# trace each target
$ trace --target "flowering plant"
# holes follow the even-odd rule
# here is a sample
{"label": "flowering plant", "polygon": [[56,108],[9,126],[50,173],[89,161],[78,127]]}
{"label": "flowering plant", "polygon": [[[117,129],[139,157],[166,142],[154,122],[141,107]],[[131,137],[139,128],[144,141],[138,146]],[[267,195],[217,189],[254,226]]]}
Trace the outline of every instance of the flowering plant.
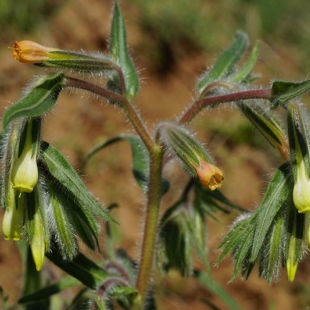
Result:
{"label": "flowering plant", "polygon": [[[163,273],[175,268],[182,276],[195,276],[213,293],[219,295],[232,309],[239,309],[234,301],[211,276],[205,249],[206,239],[205,219],[219,209],[227,213],[229,208],[234,208],[242,213],[235,221],[220,245],[219,264],[230,252],[235,262],[234,279],[241,270],[241,275],[247,279],[255,265],[259,264],[259,275],[269,282],[276,281],[281,267],[286,268],[289,281],[293,281],[300,261],[310,243],[309,217],[310,203],[310,175],[308,114],[298,98],[310,88],[310,80],[298,83],[274,81],[270,88],[256,89],[249,84],[253,81],[252,71],[258,56],[258,43],[254,46],[249,58],[239,70],[236,65],[248,47],[248,39],[244,33],[238,32],[234,41],[218,58],[210,70],[205,72],[197,82],[195,98],[182,115],[172,121],[159,123],[152,134],[132,102],[140,87],[138,75],[127,49],[125,26],[117,0],[114,5],[111,30],[109,55],[80,53],[45,47],[31,41],[15,42],[12,50],[14,59],[27,64],[60,70],[38,78],[24,97],[6,110],[2,120],[1,147],[2,168],[1,197],[4,213],[2,228],[5,239],[26,242],[28,251],[27,278],[38,278],[46,257],[69,274],[57,283],[45,288],[30,285],[26,279],[26,294],[20,299],[20,303],[34,303],[66,288],[84,284],[75,302],[86,299],[90,309],[113,308],[117,303],[125,309],[154,309],[156,293],[151,280],[156,271]],[[58,150],[41,137],[42,118],[55,107],[59,94],[69,88],[80,89],[94,94],[118,108],[132,124],[136,134],[113,137],[95,147],[86,157],[85,162],[100,150],[120,141],[127,141],[131,146],[133,157],[132,165],[134,178],[146,196],[146,208],[140,260],[135,262],[124,252],[108,246],[113,243],[112,229],[118,225],[111,206],[106,208],[91,195],[78,174]],[[251,212],[246,211],[229,201],[219,190],[226,175],[215,163],[211,156],[188,128],[192,120],[208,107],[214,108],[228,102],[239,109],[283,158],[283,163],[274,173],[260,206]],[[169,162],[177,159],[189,175],[187,184],[180,196],[160,217],[161,198],[174,188],[162,173]],[[93,250],[103,251],[106,259],[104,264],[95,263],[79,251],[81,242]],[[99,239],[100,227],[105,224],[106,228],[107,247],[101,250]],[[206,270],[194,270],[192,259],[195,249]],[[283,109],[287,116],[287,131],[274,112],[277,109]],[[103,81],[99,86],[82,78],[89,74],[98,76]],[[76,73],[80,78],[72,77],[71,72]]]}

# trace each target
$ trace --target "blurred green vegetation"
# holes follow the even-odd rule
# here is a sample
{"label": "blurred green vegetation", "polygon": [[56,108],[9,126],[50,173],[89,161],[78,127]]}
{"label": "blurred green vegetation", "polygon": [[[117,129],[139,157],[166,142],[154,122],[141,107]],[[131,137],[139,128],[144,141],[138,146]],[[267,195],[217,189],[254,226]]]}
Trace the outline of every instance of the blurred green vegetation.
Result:
{"label": "blurred green vegetation", "polygon": [[146,42],[145,53],[151,44],[149,52],[155,61],[161,62],[164,69],[176,56],[189,50],[204,50],[215,54],[222,48],[226,41],[230,41],[236,30],[241,29],[248,33],[253,43],[257,39],[265,41],[276,50],[276,45],[280,44],[298,55],[293,55],[302,62],[300,69],[308,72],[310,65],[310,60],[308,56],[310,49],[310,0],[298,0],[294,1],[284,0],[233,0],[229,1],[223,0],[214,1],[196,0],[180,0],[168,2],[164,0],[151,1],[139,0],[132,0],[130,4],[138,7],[141,14],[139,22],[142,31],[148,35],[151,42]]}
{"label": "blurred green vegetation", "polygon": [[55,10],[58,6],[61,0],[17,0],[13,1],[9,0],[0,0],[0,20],[1,36],[5,36],[10,35],[16,33],[20,34],[29,32],[39,27],[42,21],[46,20]]}

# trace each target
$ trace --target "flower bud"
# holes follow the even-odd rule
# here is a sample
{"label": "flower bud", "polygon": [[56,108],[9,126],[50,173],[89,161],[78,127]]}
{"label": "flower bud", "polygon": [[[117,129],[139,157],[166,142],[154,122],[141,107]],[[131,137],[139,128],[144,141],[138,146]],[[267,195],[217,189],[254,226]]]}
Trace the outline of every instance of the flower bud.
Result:
{"label": "flower bud", "polygon": [[37,271],[41,271],[44,261],[44,260],[46,249],[45,230],[44,232],[43,222],[40,214],[38,210],[37,211],[34,215],[34,229],[33,236],[31,241],[30,246]]}
{"label": "flower bud", "polygon": [[293,259],[290,256],[287,260],[286,265],[288,280],[289,282],[293,282],[295,278],[296,272],[297,272],[298,262]]}
{"label": "flower bud", "polygon": [[26,40],[18,42],[15,42],[12,48],[13,58],[18,61],[24,63],[40,63],[49,58],[50,52],[55,50],[56,49],[46,47],[34,42]]}
{"label": "flower bud", "polygon": [[40,66],[70,69],[81,72],[88,72],[100,74],[106,70],[117,70],[120,68],[110,59],[102,55],[88,55],[84,53],[73,52],[69,51],[46,47],[32,41],[24,40],[26,41],[15,42],[12,48],[13,57],[14,59],[23,63],[32,63]]}
{"label": "flower bud", "polygon": [[217,167],[205,161],[203,161],[199,163],[201,164],[196,168],[197,175],[199,179],[203,186],[213,191],[221,186],[224,179],[222,171]]}
{"label": "flower bud", "polygon": [[24,192],[32,192],[34,188],[38,181],[37,153],[38,151],[38,141],[33,141],[33,120],[29,120],[27,125],[26,134],[24,145],[20,156],[16,160],[13,164],[11,179],[13,184],[13,188],[19,191]]}

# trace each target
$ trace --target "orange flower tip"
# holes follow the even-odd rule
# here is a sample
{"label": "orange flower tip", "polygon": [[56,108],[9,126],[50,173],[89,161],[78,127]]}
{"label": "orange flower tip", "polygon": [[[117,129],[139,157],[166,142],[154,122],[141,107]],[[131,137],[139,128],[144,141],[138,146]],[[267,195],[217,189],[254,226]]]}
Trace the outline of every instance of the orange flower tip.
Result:
{"label": "orange flower tip", "polygon": [[13,46],[12,48],[13,58],[18,61],[24,63],[38,63],[42,62],[48,58],[48,56],[49,52],[53,50],[53,49],[43,46],[35,42],[27,40],[22,40],[24,41],[16,41]]}
{"label": "orange flower tip", "polygon": [[222,171],[217,167],[205,161],[204,161],[202,162],[201,162],[199,167],[196,168],[197,175],[199,179],[203,186],[213,191],[214,190],[221,187],[222,183],[224,179]]}

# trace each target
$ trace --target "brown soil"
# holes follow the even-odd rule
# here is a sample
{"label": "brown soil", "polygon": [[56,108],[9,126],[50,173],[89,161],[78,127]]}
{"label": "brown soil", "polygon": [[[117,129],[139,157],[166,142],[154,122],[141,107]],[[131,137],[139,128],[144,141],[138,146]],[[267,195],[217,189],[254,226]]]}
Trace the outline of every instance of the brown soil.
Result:
{"label": "brown soil", "polygon": [[[222,134],[214,134],[215,128],[229,128],[228,132],[232,132],[245,122],[232,108],[225,108],[218,112],[205,113],[193,123],[192,127],[202,142],[207,143],[210,150],[223,170],[226,176],[223,192],[233,201],[247,209],[253,209],[260,200],[272,171],[279,163],[279,159],[268,145],[261,148],[252,147],[245,143],[230,143],[230,134],[224,138]],[[191,100],[196,77],[203,72],[206,63],[210,64],[215,57],[195,51],[182,56],[170,72],[155,74],[152,65],[152,60],[139,55],[142,45],[147,43],[148,38],[143,37],[135,23],[136,13],[128,6],[124,5],[124,14],[128,29],[128,39],[134,53],[135,62],[143,69],[140,73],[142,80],[141,91],[135,100],[143,117],[151,130],[159,120],[173,120]],[[95,144],[107,138],[120,133],[133,131],[118,110],[80,92],[70,94],[62,94],[57,107],[46,119],[44,129],[44,139],[56,145],[68,156],[70,162],[78,167],[80,159]],[[124,247],[133,258],[137,260],[141,239],[141,230],[143,222],[143,197],[141,191],[135,183],[130,170],[130,148],[124,142],[102,152],[92,159],[83,172],[85,182],[95,196],[107,205],[116,201],[121,205],[115,213],[123,233],[119,246]],[[44,27],[25,38],[15,39],[32,39],[48,46],[57,46],[67,49],[99,50],[105,47],[109,29],[111,2],[95,0],[84,1],[76,0],[63,5]],[[220,266],[212,270],[215,279],[233,296],[243,309],[251,310],[260,309],[279,309],[283,310],[302,309],[310,304],[307,295],[310,266],[307,259],[299,266],[295,282],[289,284],[284,271],[277,285],[270,285],[258,277],[255,270],[248,281],[237,279],[234,283],[228,284],[234,266],[228,258]],[[165,294],[158,298],[159,309],[205,309],[209,307],[201,302],[202,298],[210,300],[220,309],[228,309],[217,297],[213,296],[193,280],[184,281],[176,273],[172,273],[160,284],[167,288]],[[0,113],[11,102],[16,101],[20,94],[20,87],[26,85],[33,74],[40,74],[40,69],[13,61],[9,50],[3,45],[1,50],[0,81],[1,98]],[[21,294],[23,274],[20,265],[21,261],[16,244],[4,240],[0,234],[0,285],[12,304]],[[273,73],[284,78],[299,77],[294,66],[294,59],[286,57],[263,42],[261,50],[261,57],[256,70],[264,75],[263,83],[268,84]],[[223,218],[222,225],[209,218],[208,223],[210,258],[212,264],[216,261],[217,255],[214,251],[236,214]],[[167,170],[166,174],[173,186],[183,185],[185,177],[179,166],[175,165]],[[165,196],[164,205],[168,206],[178,193]],[[207,129],[212,128],[212,136]]]}

